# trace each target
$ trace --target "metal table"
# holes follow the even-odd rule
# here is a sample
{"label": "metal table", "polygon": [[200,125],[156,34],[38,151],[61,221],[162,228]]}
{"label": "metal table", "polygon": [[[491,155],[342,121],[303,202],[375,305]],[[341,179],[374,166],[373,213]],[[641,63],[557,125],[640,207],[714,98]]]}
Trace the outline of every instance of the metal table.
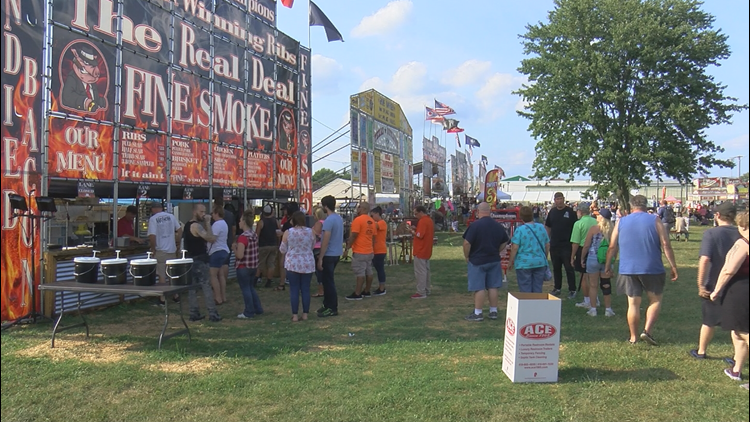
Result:
{"label": "metal table", "polygon": [[[100,283],[90,284],[71,282],[55,282],[38,286],[41,291],[59,292],[61,296],[61,309],[52,331],[51,347],[54,348],[56,333],[78,327],[86,327],[86,337],[89,337],[89,325],[84,315],[81,311],[81,306],[87,301],[104,294],[133,295],[148,297],[167,297],[193,289],[197,289],[201,285],[197,284],[178,286],[169,285],[137,286],[132,284],[108,285]],[[179,316],[185,328],[165,335],[169,320],[169,304],[170,300],[166,299],[164,307],[164,323],[158,339],[158,348],[161,349],[162,341],[178,335],[187,334],[189,342],[191,338],[188,326],[182,314],[182,300],[179,301]],[[66,311],[70,312],[77,311],[82,320],[82,323],[61,327],[60,323]],[[66,310],[64,296],[66,292],[78,294],[77,308]],[[97,295],[82,299],[81,293],[93,293]]]}

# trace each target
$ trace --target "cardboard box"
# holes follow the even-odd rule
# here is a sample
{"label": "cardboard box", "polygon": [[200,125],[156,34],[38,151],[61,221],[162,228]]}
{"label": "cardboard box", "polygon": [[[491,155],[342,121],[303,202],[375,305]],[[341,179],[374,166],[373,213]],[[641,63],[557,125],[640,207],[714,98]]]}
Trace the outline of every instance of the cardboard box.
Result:
{"label": "cardboard box", "polygon": [[512,382],[557,382],[558,374],[561,311],[561,300],[553,295],[538,293],[531,293],[509,292],[508,296],[503,359],[503,371]]}

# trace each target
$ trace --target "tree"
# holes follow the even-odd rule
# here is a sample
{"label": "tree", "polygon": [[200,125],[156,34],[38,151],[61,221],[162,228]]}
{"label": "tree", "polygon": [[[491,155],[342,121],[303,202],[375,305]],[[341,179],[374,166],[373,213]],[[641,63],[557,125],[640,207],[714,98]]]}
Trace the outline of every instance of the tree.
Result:
{"label": "tree", "polygon": [[743,183],[748,183],[749,178],[749,174],[750,173],[746,172],[740,178]]}
{"label": "tree", "polygon": [[327,168],[321,168],[314,173],[312,177],[313,186],[313,190],[316,190],[329,183],[337,178],[341,178],[347,180],[351,180],[351,175],[347,172],[337,173]]}
{"label": "tree", "polygon": [[707,172],[711,166],[730,167],[732,162],[715,158],[724,149],[706,138],[704,129],[712,125],[731,123],[733,113],[748,108],[723,94],[725,88],[705,72],[707,67],[729,57],[730,53],[726,36],[712,28],[714,17],[700,10],[701,3],[689,0],[555,0],[556,7],[549,15],[549,22],[526,26],[527,33],[521,36],[527,58],[522,61],[519,71],[528,76],[529,82],[516,92],[529,104],[519,115],[530,119],[529,130],[537,141],[534,168],[536,178],[558,178],[562,176],[588,175],[595,185],[590,189],[605,198],[613,191],[624,208],[629,209],[630,190],[666,176],[685,182],[698,172]]}

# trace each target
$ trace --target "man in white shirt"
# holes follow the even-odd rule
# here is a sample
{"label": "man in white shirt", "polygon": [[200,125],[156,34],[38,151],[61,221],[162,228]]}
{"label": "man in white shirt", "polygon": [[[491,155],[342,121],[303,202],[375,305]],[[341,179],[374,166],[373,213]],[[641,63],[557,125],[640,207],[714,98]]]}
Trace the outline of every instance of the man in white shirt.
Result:
{"label": "man in white shirt", "polygon": [[168,284],[166,273],[166,260],[176,258],[177,242],[182,236],[182,228],[177,218],[172,214],[164,212],[162,203],[158,201],[153,203],[151,208],[152,214],[148,223],[148,232],[150,248],[157,262],[157,274],[162,284]]}

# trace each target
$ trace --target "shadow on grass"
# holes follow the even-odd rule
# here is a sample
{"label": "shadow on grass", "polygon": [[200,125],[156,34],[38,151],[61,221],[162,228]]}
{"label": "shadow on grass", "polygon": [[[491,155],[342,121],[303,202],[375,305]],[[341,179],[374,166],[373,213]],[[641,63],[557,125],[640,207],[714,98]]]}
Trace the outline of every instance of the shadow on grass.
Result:
{"label": "shadow on grass", "polygon": [[680,377],[670,370],[663,368],[647,368],[628,370],[619,370],[597,369],[578,367],[567,367],[559,370],[558,377],[558,383],[563,384],[585,382],[601,382],[605,383],[620,382],[641,382],[648,383],[680,380]]}

